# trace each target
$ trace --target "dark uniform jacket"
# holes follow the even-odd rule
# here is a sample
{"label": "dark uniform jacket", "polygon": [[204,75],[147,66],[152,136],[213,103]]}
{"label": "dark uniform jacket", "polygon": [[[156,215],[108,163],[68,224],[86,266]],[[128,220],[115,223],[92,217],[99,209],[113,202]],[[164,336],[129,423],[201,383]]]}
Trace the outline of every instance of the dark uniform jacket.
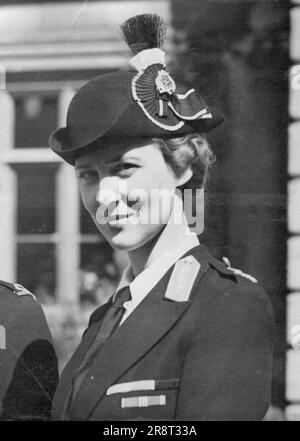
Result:
{"label": "dark uniform jacket", "polygon": [[0,281],[0,406],[0,420],[45,420],[50,418],[52,401],[58,380],[58,368],[57,359],[49,329],[41,306],[29,292],[19,285],[15,285]]}
{"label": "dark uniform jacket", "polygon": [[93,340],[109,306],[104,304],[92,314],[88,328],[79,347],[63,372],[54,400],[53,416],[55,420],[211,420],[261,420],[268,408],[270,396],[272,364],[273,320],[270,302],[262,287],[241,273],[237,274],[209,254],[204,246],[200,245],[189,251],[185,256],[191,256],[199,267],[193,280],[177,280],[178,292],[173,296],[171,291],[177,289],[172,280],[177,266],[171,268],[105,344],[93,360],[74,400],[70,403],[72,384],[76,370]]}

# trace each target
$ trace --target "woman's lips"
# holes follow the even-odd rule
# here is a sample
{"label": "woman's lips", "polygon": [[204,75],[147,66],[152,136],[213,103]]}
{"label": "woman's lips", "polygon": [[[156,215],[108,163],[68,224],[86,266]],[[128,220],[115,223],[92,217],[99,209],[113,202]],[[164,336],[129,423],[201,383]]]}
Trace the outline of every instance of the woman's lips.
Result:
{"label": "woman's lips", "polygon": [[132,216],[133,216],[133,212],[132,214],[124,215],[118,215],[112,216],[108,218],[108,224],[111,226],[121,226],[129,223],[131,222],[127,220]]}
{"label": "woman's lips", "polygon": [[122,227],[122,226],[130,223],[135,224],[139,223],[140,215],[140,208],[133,210],[128,207],[121,210],[112,209],[112,210],[99,206],[96,212],[96,220],[99,225],[103,225],[107,224],[113,227]]}

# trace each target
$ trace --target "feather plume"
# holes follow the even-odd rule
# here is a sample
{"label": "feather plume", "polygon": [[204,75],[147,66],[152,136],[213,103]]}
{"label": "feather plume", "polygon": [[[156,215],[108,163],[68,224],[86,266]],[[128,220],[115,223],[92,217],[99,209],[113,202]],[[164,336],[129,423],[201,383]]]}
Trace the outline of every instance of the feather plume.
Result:
{"label": "feather plume", "polygon": [[134,54],[136,54],[146,49],[155,48],[162,48],[166,37],[166,25],[163,19],[156,14],[142,14],[131,17],[120,26],[123,37],[124,40]]}

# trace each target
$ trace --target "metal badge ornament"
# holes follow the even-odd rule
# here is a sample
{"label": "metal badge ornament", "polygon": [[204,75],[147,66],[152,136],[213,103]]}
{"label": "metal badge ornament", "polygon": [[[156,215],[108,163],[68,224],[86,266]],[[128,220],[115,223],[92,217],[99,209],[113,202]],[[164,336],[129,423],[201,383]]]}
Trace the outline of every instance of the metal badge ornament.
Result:
{"label": "metal badge ornament", "polygon": [[161,94],[166,93],[170,95],[171,95],[175,92],[176,88],[176,86],[175,82],[168,72],[164,70],[159,70],[156,77],[155,82],[156,87],[159,93]]}
{"label": "metal badge ornament", "polygon": [[149,120],[158,126],[168,131],[176,131],[183,127],[186,121],[213,118],[202,99],[195,94],[195,89],[185,90],[184,93],[178,93],[177,86],[173,78],[165,69],[164,52],[159,49],[149,49],[141,52],[136,55],[130,60],[130,64],[138,71],[132,81],[132,96]]}
{"label": "metal badge ornament", "polygon": [[172,112],[168,111],[168,102],[171,97],[168,93],[161,94],[156,87],[156,80],[158,72],[162,70],[163,66],[160,64],[152,64],[145,69],[138,72],[132,81],[132,93],[133,97],[150,121],[160,127],[168,131],[176,131],[184,126],[184,121],[182,121]]}

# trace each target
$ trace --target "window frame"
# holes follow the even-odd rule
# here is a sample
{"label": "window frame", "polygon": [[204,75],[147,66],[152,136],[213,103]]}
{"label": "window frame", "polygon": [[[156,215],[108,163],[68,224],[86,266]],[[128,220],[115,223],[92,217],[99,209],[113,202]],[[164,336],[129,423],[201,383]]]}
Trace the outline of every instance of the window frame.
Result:
{"label": "window frame", "polygon": [[[80,252],[81,244],[98,243],[104,240],[98,234],[82,234],[80,230],[80,223],[81,209],[78,185],[73,167],[66,163],[58,156],[53,153],[47,146],[38,148],[15,148],[13,136],[15,128],[15,108],[11,92],[20,94],[32,91],[39,91],[45,93],[58,92],[58,117],[57,126],[65,126],[67,108],[75,90],[83,83],[76,81],[67,83],[59,81],[57,82],[42,82],[36,83],[26,82],[7,85],[6,98],[6,113],[9,119],[7,129],[11,132],[6,135],[5,149],[0,153],[0,166],[9,175],[14,184],[3,190],[9,190],[10,207],[7,212],[8,218],[7,224],[12,226],[9,232],[4,248],[6,273],[12,281],[16,281],[16,264],[17,248],[19,244],[54,244],[56,260],[56,287],[55,298],[58,303],[66,305],[78,305],[80,301],[79,284]],[[39,163],[57,164],[57,170],[55,176],[56,231],[52,234],[17,234],[16,225],[17,197],[16,173],[11,166],[20,163],[34,164]],[[66,210],[66,200],[69,204]]]}

